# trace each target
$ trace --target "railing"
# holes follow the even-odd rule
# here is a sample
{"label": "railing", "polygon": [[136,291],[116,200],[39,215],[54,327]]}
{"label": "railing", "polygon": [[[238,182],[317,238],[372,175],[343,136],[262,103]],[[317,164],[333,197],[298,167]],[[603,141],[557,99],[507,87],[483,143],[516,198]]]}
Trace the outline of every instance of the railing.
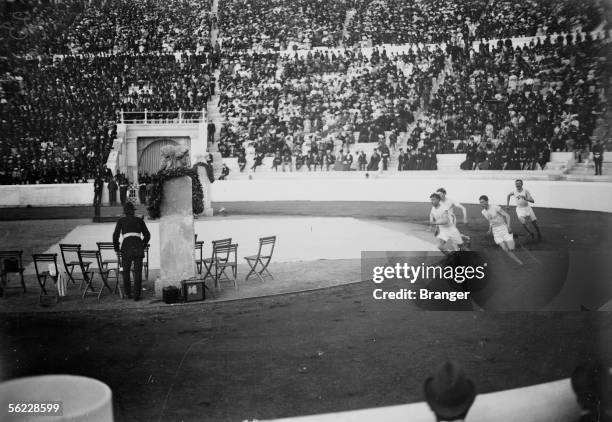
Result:
{"label": "railing", "polygon": [[185,111],[181,110],[175,111],[150,111],[146,109],[142,111],[125,111],[121,110],[119,122],[125,124],[179,124],[202,123],[206,123],[207,113],[205,109],[198,111]]}

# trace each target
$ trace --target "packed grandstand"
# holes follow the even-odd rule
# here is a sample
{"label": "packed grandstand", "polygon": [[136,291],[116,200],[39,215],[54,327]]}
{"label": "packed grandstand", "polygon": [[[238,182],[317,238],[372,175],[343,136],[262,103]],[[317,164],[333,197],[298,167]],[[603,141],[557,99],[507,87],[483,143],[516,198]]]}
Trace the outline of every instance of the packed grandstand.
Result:
{"label": "packed grandstand", "polygon": [[330,2],[322,0],[221,0],[217,6],[203,0],[98,0],[32,1],[2,2],[2,36],[0,43],[0,106],[3,124],[0,133],[0,184],[79,183],[109,172],[104,168],[123,112],[173,112],[163,118],[176,118],[180,110],[208,110],[209,148],[227,158],[237,157],[243,171],[254,171],[268,156],[277,170],[283,162],[293,170],[436,170],[437,155],[450,153],[463,153],[462,170],[540,170],[546,168],[552,151],[574,152],[578,161],[587,159],[600,140],[606,150],[612,149],[606,124],[610,115],[611,24],[609,5],[597,0],[528,1],[508,0],[494,3],[481,0],[345,0]]}

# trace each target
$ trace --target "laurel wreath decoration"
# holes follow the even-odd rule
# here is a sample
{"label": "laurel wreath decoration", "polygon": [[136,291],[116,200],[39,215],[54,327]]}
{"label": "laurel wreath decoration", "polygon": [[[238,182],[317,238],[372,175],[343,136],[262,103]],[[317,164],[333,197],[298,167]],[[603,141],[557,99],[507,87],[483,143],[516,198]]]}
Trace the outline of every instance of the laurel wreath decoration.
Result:
{"label": "laurel wreath decoration", "polygon": [[212,166],[212,164],[210,164],[199,161],[200,162],[195,163],[193,167],[197,172],[197,167],[202,166],[200,167],[205,167],[207,176],[211,184],[215,181]]}
{"label": "laurel wreath decoration", "polygon": [[182,167],[172,169],[160,170],[156,175],[155,181],[153,184],[147,208],[150,218],[155,219],[159,218],[161,213],[160,210],[163,194],[163,184],[168,180],[179,177],[189,176],[192,180],[192,208],[194,214],[199,214],[204,211],[203,188],[198,176],[196,168],[188,168]]}

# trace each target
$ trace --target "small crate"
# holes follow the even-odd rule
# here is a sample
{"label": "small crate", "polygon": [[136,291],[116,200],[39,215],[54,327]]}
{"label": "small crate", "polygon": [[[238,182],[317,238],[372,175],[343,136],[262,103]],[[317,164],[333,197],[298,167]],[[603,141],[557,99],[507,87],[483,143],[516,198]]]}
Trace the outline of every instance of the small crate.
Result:
{"label": "small crate", "polygon": [[204,281],[200,280],[185,280],[181,282],[183,299],[186,302],[197,301],[201,301],[205,300],[205,288]]}
{"label": "small crate", "polygon": [[179,302],[179,290],[177,287],[173,286],[167,286],[162,289],[162,300],[167,304],[171,304]]}

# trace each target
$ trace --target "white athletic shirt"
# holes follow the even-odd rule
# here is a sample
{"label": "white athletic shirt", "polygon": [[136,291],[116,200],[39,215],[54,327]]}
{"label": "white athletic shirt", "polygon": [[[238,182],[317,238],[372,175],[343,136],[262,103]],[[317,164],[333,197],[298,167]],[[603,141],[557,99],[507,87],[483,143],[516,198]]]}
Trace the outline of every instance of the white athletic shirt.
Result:
{"label": "white athletic shirt", "polygon": [[441,204],[438,208],[432,207],[430,214],[430,218],[432,218],[434,222],[439,222],[445,219],[448,219],[448,223],[439,225],[439,227],[444,228],[449,228],[454,226],[453,222],[454,222],[453,218],[452,218],[447,209],[444,209]]}
{"label": "white athletic shirt", "polygon": [[447,197],[446,197],[444,201],[441,200],[439,204],[440,204],[440,208],[444,209],[444,210],[448,211],[449,217],[452,221],[454,225],[456,221],[456,216],[455,216],[453,207],[458,205],[458,203],[452,199]]}
{"label": "white athletic shirt", "polygon": [[506,224],[505,220],[499,212],[502,209],[497,205],[489,204],[488,209],[482,209],[482,214],[489,222],[492,227],[496,227],[501,226]]}
{"label": "white athletic shirt", "polygon": [[511,193],[515,198],[517,203],[517,207],[522,208],[529,207],[530,203],[524,197],[531,198],[531,195],[528,190],[524,189],[523,188],[520,192],[516,189],[511,192]]}

